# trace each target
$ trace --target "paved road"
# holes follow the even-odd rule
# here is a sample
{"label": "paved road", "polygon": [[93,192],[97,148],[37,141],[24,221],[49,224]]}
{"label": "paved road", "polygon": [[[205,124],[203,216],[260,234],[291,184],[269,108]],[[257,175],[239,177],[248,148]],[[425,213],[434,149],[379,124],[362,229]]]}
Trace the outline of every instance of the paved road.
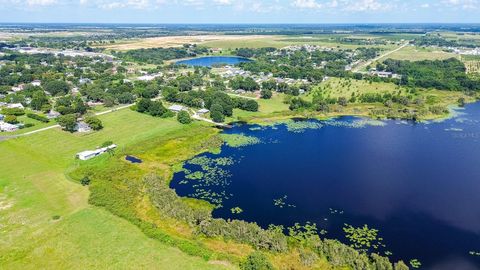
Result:
{"label": "paved road", "polygon": [[358,72],[363,68],[373,63],[398,51],[409,45],[410,42],[409,41],[407,42],[401,46],[393,50],[379,56],[360,65],[356,67],[351,71],[355,72]]}

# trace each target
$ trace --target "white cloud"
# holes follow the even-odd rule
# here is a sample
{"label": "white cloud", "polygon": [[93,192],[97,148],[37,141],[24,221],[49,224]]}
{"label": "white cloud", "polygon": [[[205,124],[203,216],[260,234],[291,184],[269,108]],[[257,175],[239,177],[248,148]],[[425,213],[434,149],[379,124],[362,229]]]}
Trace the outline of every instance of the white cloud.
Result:
{"label": "white cloud", "polygon": [[384,3],[377,0],[362,0],[360,1],[346,1],[346,4],[345,9],[351,11],[361,12],[368,11],[379,11],[391,9],[394,5],[390,3]]}
{"label": "white cloud", "polygon": [[220,5],[232,5],[233,3],[233,1],[231,0],[213,0],[214,3]]}
{"label": "white cloud", "polygon": [[57,3],[57,0],[27,0],[26,2],[28,6],[45,6],[52,5]]}
{"label": "white cloud", "polygon": [[292,2],[292,6],[303,9],[317,9],[322,8],[322,4],[319,3],[315,0],[296,0]]}
{"label": "white cloud", "polygon": [[448,6],[453,7],[465,9],[477,9],[480,4],[480,2],[477,0],[443,0],[442,3]]}

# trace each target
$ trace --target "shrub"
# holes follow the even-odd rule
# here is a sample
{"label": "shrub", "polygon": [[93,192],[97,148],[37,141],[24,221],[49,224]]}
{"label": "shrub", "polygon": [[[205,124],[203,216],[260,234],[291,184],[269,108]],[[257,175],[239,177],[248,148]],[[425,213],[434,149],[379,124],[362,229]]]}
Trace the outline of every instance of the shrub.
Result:
{"label": "shrub", "polygon": [[3,108],[2,110],[2,114],[7,115],[11,115],[20,116],[25,114],[25,111],[23,109],[17,108]]}
{"label": "shrub", "polygon": [[272,265],[264,254],[258,251],[255,251],[247,257],[246,261],[244,261],[239,267],[243,270],[272,270],[274,269]]}
{"label": "shrub", "polygon": [[83,186],[88,186],[90,184],[91,180],[90,181],[89,177],[85,176],[87,177],[82,178],[81,181],[80,181]]}
{"label": "shrub", "polygon": [[179,122],[183,124],[188,124],[192,122],[192,120],[188,112],[184,111],[180,111],[177,116],[177,118],[178,122]]}
{"label": "shrub", "polygon": [[101,120],[96,117],[92,116],[89,116],[85,118],[85,122],[94,130],[97,131],[103,129],[103,124]]}
{"label": "shrub", "polygon": [[11,124],[16,124],[18,123],[17,116],[13,115],[6,115],[4,119],[4,122]]}
{"label": "shrub", "polygon": [[41,122],[48,123],[50,121],[47,117],[39,115],[33,113],[29,113],[28,112],[27,117]]}

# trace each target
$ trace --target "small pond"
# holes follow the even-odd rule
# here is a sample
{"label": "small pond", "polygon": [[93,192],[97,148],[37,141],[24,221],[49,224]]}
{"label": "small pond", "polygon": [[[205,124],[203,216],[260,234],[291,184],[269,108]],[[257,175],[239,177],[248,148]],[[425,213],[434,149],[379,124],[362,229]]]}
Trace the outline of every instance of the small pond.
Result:
{"label": "small pond", "polygon": [[138,158],[133,156],[128,155],[124,158],[128,161],[132,163],[142,163],[142,160]]}
{"label": "small pond", "polygon": [[200,57],[191,59],[183,60],[176,62],[176,64],[182,64],[192,66],[211,67],[215,65],[226,64],[231,65],[235,65],[244,62],[249,62],[253,60],[241,57],[227,56],[211,56],[209,57]]}
{"label": "small pond", "polygon": [[392,259],[408,261],[418,259],[422,264],[422,269],[480,269],[480,150],[480,102],[458,111],[456,117],[441,122],[415,123],[403,121],[375,121],[352,117],[345,117],[324,121],[294,121],[273,126],[239,125],[224,131],[222,135],[231,138],[240,137],[231,141],[232,146],[224,145],[220,154],[203,154],[185,163],[184,170],[174,175],[171,185],[179,195],[204,199],[218,206],[213,213],[214,217],[233,218],[255,222],[264,227],[273,224],[291,226],[295,223],[315,222],[319,228],[327,232],[325,237],[332,238],[348,243],[343,228],[345,223],[357,227],[367,225],[378,230],[383,243],[375,251]]}

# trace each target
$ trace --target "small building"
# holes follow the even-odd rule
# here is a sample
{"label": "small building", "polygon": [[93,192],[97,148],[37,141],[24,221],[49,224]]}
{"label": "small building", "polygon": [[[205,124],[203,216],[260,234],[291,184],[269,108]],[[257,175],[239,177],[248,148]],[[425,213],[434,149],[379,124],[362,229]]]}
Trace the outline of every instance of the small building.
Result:
{"label": "small building", "polygon": [[76,157],[81,160],[88,160],[105,153],[109,150],[114,149],[117,147],[115,144],[112,144],[112,145],[94,150],[89,150],[81,152],[76,154]]}
{"label": "small building", "polygon": [[13,109],[15,108],[20,109],[24,109],[24,106],[20,103],[10,103],[12,104],[7,104],[7,108]]}
{"label": "small building", "polygon": [[81,121],[77,123],[75,130],[78,132],[83,133],[90,132],[92,130],[90,126],[86,123],[82,121]]}
{"label": "small building", "polygon": [[79,84],[81,85],[88,84],[92,83],[92,80],[87,78],[80,78],[79,80]]}
{"label": "small building", "polygon": [[209,110],[204,108],[202,109],[201,109],[197,111],[197,115],[204,115],[210,112],[209,111]]}
{"label": "small building", "polygon": [[181,111],[187,110],[185,109],[187,108],[181,105],[179,105],[173,104],[175,105],[171,105],[169,108],[169,110],[170,110],[177,113]]}
{"label": "small building", "polygon": [[0,131],[5,132],[13,132],[17,130],[18,130],[18,126],[16,125],[10,124],[2,121],[1,123],[0,121]]}
{"label": "small building", "polygon": [[41,86],[41,81],[39,80],[35,80],[30,83],[34,86]]}
{"label": "small building", "polygon": [[53,110],[50,110],[48,114],[46,115],[48,119],[54,119],[58,118],[61,114],[60,113]]}

